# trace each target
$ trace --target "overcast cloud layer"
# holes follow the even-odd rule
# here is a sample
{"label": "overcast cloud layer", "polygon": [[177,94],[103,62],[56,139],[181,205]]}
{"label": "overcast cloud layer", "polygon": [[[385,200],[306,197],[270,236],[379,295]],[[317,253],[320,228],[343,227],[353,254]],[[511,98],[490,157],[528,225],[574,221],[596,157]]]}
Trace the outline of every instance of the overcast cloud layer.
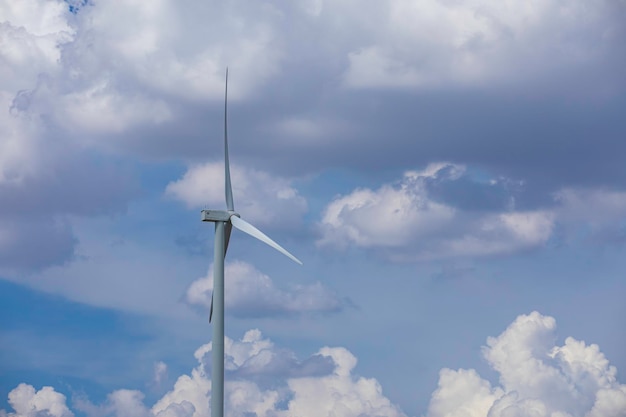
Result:
{"label": "overcast cloud layer", "polygon": [[[329,2],[308,0],[291,3],[190,3],[184,8],[165,0],[146,6],[131,2],[68,3],[61,1],[29,0],[2,4],[2,55],[0,187],[9,204],[0,217],[14,229],[3,238],[6,268],[38,267],[71,261],[75,246],[70,225],[63,223],[66,215],[88,216],[123,210],[135,194],[131,173],[118,172],[114,158],[96,158],[100,163],[83,163],[94,151],[125,158],[184,158],[191,162],[221,153],[209,149],[207,136],[219,136],[217,108],[222,94],[224,68],[230,64],[234,76],[230,95],[238,115],[234,121],[239,160],[257,161],[257,167],[234,169],[242,207],[262,222],[295,226],[307,208],[307,202],[280,172],[318,173],[323,169],[347,163],[377,169],[406,163],[409,154],[417,166],[437,159],[472,164],[492,170],[492,174],[531,181],[532,194],[558,193],[561,187],[577,187],[604,181],[624,188],[615,155],[622,154],[618,139],[626,122],[614,119],[625,88],[623,76],[626,7],[622,1],[570,2],[543,1],[527,3],[488,1],[454,3],[433,1]],[[484,238],[471,232],[467,242],[445,240],[453,253],[504,252],[536,245],[545,240],[549,231],[529,233],[528,229],[551,220],[534,206],[526,211],[507,214],[511,219],[474,219],[485,228],[495,228],[504,249],[472,249]],[[218,175],[219,165],[192,165],[183,178],[171,182],[166,193],[192,206],[219,201],[216,182],[199,186],[199,177]],[[46,204],[59,227],[38,228],[20,206],[37,207]],[[37,229],[41,249],[31,263],[20,259],[29,229]],[[519,223],[522,215],[528,233],[523,237],[506,228]],[[451,214],[432,206],[429,212],[438,224]],[[540,124],[544,135],[555,136],[554,147],[535,137]],[[551,123],[538,116],[532,124],[519,125],[538,112],[549,116]],[[280,206],[267,207],[265,196],[279,197]],[[409,115],[420,124],[400,122]],[[520,93],[518,103],[505,98]],[[537,183],[537,175],[544,175],[550,180]],[[532,94],[549,94],[538,102]],[[273,106],[260,105],[270,99]]]}

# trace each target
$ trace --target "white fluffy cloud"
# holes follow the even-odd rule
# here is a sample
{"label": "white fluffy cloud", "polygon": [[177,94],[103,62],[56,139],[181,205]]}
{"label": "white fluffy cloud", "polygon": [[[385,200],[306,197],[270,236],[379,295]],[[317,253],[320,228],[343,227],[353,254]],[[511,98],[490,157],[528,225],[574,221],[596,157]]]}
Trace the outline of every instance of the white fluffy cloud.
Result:
{"label": "white fluffy cloud", "polygon": [[586,238],[604,242],[623,241],[625,235],[624,224],[626,217],[626,193],[621,191],[589,188],[564,188],[554,193],[551,202],[542,208],[531,210],[517,210],[514,189],[518,184],[504,178],[493,178],[487,181],[476,182],[468,177],[463,166],[443,163],[430,164],[423,172],[408,171],[397,184],[386,184],[377,189],[357,189],[346,195],[337,197],[326,207],[319,225],[321,236],[317,244],[344,247],[351,245],[366,248],[382,248],[391,259],[404,260],[486,256],[511,253],[540,247],[554,237],[575,241],[583,234]]}
{"label": "white fluffy cloud", "polygon": [[66,404],[66,397],[62,394],[57,392],[51,387],[47,386],[37,391],[32,386],[25,384],[20,384],[8,394],[9,403],[16,413],[7,413],[3,410],[0,410],[0,416],[5,417],[73,417],[74,415],[68,408]]}
{"label": "white fluffy cloud", "polygon": [[[426,417],[622,417],[626,415],[626,386],[616,379],[617,372],[597,346],[567,337],[563,345],[556,344],[556,321],[551,317],[535,313],[519,316],[500,336],[488,338],[482,353],[489,365],[499,376],[499,383],[495,386],[472,369],[441,369],[438,388],[432,393]],[[286,417],[290,416],[401,417],[404,413],[383,395],[381,385],[375,380],[354,375],[357,358],[343,347],[325,347],[305,360],[298,360],[293,352],[277,347],[258,330],[250,330],[239,340],[225,339],[226,366],[225,405],[227,416]],[[95,405],[84,398],[74,399],[74,408],[90,417],[116,416],[175,417],[208,417],[211,391],[210,369],[211,357],[211,342],[197,349],[195,354],[198,364],[189,375],[181,375],[169,391],[151,407],[145,406],[143,393],[132,390],[118,390],[111,393],[103,404]],[[72,417],[64,396],[48,386],[36,391],[31,385],[21,384],[9,393],[9,402],[16,413],[0,412],[2,417]]]}
{"label": "white fluffy cloud", "polygon": [[[20,90],[34,90],[39,77],[46,77],[53,99],[38,109],[45,111],[64,127],[93,131],[115,132],[143,122],[158,123],[172,116],[163,97],[203,99],[223,94],[223,69],[229,64],[239,69],[237,86],[233,86],[233,98],[243,95],[276,71],[281,49],[273,47],[276,35],[274,8],[232,2],[225,6],[198,2],[189,4],[184,8],[169,0],[154,1],[149,7],[131,0],[89,2],[72,14],[66,1],[27,0],[23,2],[1,2],[0,9],[2,16],[0,54],[8,64],[2,68],[0,85],[14,93]],[[36,91],[40,101],[46,102],[44,91]],[[221,42],[206,42],[206,38],[215,40],[219,33]],[[237,10],[236,17],[230,13]]]}
{"label": "white fluffy cloud", "polygon": [[488,363],[499,375],[499,386],[492,386],[488,381],[483,379],[473,370],[457,370],[443,369],[440,373],[439,386],[432,396],[426,417],[506,417],[510,416],[531,417],[618,417],[626,415],[626,385],[620,384],[616,378],[617,370],[610,364],[597,345],[588,345],[571,337],[566,338],[564,345],[556,345],[556,322],[553,318],[534,312],[528,315],[519,316],[500,336],[488,339],[483,354]]}
{"label": "white fluffy cloud", "polygon": [[[294,187],[289,179],[272,175],[266,172],[244,167],[237,165],[231,165],[231,178],[235,208],[248,221],[259,226],[269,225],[280,228],[288,228],[298,224],[307,209],[307,202]],[[166,194],[183,202],[190,208],[199,208],[208,206],[212,208],[225,208],[224,177],[224,163],[218,162],[194,166],[190,167],[181,179],[170,183],[166,189]]]}
{"label": "white fluffy cloud", "polygon": [[[257,270],[252,265],[239,261],[227,263],[225,274],[227,278],[225,293],[225,301],[229,314],[242,317],[256,317],[297,314],[312,312],[337,312],[344,308],[344,304],[335,294],[318,282],[311,285],[292,285],[287,291],[276,287],[271,278]],[[197,305],[209,309],[213,285],[212,266],[207,276],[192,283],[186,293],[186,301],[191,305]]]}
{"label": "white fluffy cloud", "polygon": [[[226,383],[225,408],[230,416],[242,416],[252,412],[259,416],[324,416],[341,415],[346,417],[361,416],[399,417],[405,415],[385,397],[377,381],[353,375],[356,359],[350,352],[343,348],[324,348],[305,361],[291,360],[289,368],[282,367],[285,376],[289,376],[294,368],[301,368],[296,375],[286,378],[286,387],[263,389],[260,385],[245,379],[238,379],[237,375],[264,374],[276,375],[275,360],[294,355],[289,352],[278,349],[257,330],[253,330],[246,333],[240,341],[227,340],[225,347],[227,358],[227,379],[229,372],[234,378]],[[196,350],[196,356],[202,365],[194,370],[191,377],[186,376],[180,377],[173,391],[164,396],[152,409],[155,415],[173,405],[187,401],[197,409],[205,409],[208,400],[206,396],[207,380],[206,367],[210,361],[210,343]],[[204,413],[196,413],[193,417],[208,415]],[[311,363],[307,368],[301,365],[307,362]],[[279,402],[286,402],[286,406],[280,407]],[[203,396],[197,396],[198,391],[203,392]]]}
{"label": "white fluffy cloud", "polygon": [[[517,211],[513,209],[497,211],[474,211],[464,210],[434,199],[430,194],[427,182],[454,182],[463,176],[465,168],[457,165],[441,163],[431,165],[421,172],[407,171],[398,185],[387,184],[376,190],[358,189],[345,196],[339,196],[327,206],[319,226],[323,237],[317,242],[321,245],[355,245],[368,248],[376,247],[389,250],[390,256],[396,259],[423,259],[453,256],[480,256],[514,252],[539,246],[545,243],[551,235],[553,224],[553,214],[548,211]],[[498,186],[498,182],[494,181],[485,187]]]}
{"label": "white fluffy cloud", "polygon": [[[333,416],[356,417],[366,416],[389,417],[400,417],[405,415],[383,395],[380,384],[375,380],[354,375],[353,370],[358,360],[345,348],[325,348],[303,361],[299,361],[292,352],[276,347],[257,330],[250,330],[239,340],[225,339],[226,367],[225,404],[226,416],[234,417],[254,415],[260,417],[286,417],[296,415],[303,417]],[[190,374],[180,376],[172,389],[149,409],[144,403],[144,394],[134,390],[118,390],[111,393],[103,404],[95,405],[82,397],[74,401],[75,408],[90,417],[114,416],[119,417],[133,416],[140,417],[208,417],[211,391],[210,369],[211,343],[201,346],[194,354],[199,363]],[[33,386],[22,384],[10,392],[10,404],[16,410],[17,414],[0,411],[0,415],[8,417],[38,417],[44,415],[54,417],[74,417],[65,404],[65,397],[48,386],[35,394]],[[271,387],[265,387],[262,381],[254,379],[265,375],[276,378]]]}
{"label": "white fluffy cloud", "polygon": [[61,46],[73,40],[75,32],[68,21],[68,5],[62,1],[25,0],[20,2],[0,2],[0,59],[4,62],[0,69],[0,89],[7,91],[17,91],[32,88],[40,74],[55,74],[60,70]]}

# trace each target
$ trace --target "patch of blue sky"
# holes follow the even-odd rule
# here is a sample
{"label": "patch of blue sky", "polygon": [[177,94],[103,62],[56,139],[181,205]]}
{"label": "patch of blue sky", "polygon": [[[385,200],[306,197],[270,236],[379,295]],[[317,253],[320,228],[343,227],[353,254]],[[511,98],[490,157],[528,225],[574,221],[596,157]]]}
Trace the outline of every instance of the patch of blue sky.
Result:
{"label": "patch of blue sky", "polygon": [[65,1],[68,5],[68,9],[71,13],[76,14],[78,13],[81,8],[89,3],[89,0],[65,0]]}
{"label": "patch of blue sky", "polygon": [[49,384],[69,397],[74,393],[88,392],[90,399],[97,401],[102,400],[108,392],[121,386],[143,389],[152,370],[147,368],[153,364],[132,364],[128,362],[138,352],[144,351],[154,337],[137,324],[145,319],[137,316],[69,301],[61,297],[41,292],[4,280],[0,280],[0,316],[2,320],[0,331],[0,361],[2,368],[0,375],[0,409],[10,409],[6,403],[8,393],[20,383],[24,382],[39,388]]}

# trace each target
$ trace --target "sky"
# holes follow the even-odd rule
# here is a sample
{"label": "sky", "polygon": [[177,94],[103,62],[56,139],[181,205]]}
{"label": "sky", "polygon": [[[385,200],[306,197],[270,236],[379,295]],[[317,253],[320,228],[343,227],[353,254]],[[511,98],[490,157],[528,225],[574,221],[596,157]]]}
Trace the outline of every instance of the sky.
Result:
{"label": "sky", "polygon": [[226,415],[230,417],[342,416],[349,417],[626,417],[626,173],[626,2],[622,0],[467,0],[314,0],[274,1],[0,0],[0,417],[208,417],[211,392],[211,327],[207,317],[212,287],[213,227],[199,221],[202,208],[224,209],[223,108],[225,70],[229,67],[229,140],[234,200],[237,211],[304,262],[302,267],[243,233],[233,232],[226,262]]}

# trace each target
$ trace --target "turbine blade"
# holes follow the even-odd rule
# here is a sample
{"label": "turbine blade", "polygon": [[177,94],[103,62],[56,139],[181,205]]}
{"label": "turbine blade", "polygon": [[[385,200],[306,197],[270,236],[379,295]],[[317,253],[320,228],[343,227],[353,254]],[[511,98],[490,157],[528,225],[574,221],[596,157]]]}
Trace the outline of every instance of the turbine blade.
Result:
{"label": "turbine blade", "polygon": [[232,225],[230,222],[225,224],[225,237],[224,254],[224,258],[226,255],[227,250],[228,248],[229,242],[232,230]]}
{"label": "turbine blade", "polygon": [[232,190],[230,172],[229,161],[228,144],[227,121],[227,105],[228,83],[228,67],[226,70],[225,103],[224,112],[224,140],[225,162],[225,195],[227,210],[234,211],[234,206]]}
{"label": "turbine blade", "polygon": [[[225,233],[224,252],[224,258],[225,258],[232,230],[232,224],[229,222],[225,224]],[[213,292],[212,294],[210,308],[209,324],[212,320],[213,310]]]}
{"label": "turbine blade", "polygon": [[229,219],[234,227],[254,237],[272,247],[285,255],[294,261],[301,265],[302,265],[302,262],[262,232],[255,227],[249,223],[238,217],[234,215]]}
{"label": "turbine blade", "polygon": [[212,291],[211,303],[210,306],[210,311],[209,322],[210,324],[212,320],[213,310],[213,297],[214,295]]}

